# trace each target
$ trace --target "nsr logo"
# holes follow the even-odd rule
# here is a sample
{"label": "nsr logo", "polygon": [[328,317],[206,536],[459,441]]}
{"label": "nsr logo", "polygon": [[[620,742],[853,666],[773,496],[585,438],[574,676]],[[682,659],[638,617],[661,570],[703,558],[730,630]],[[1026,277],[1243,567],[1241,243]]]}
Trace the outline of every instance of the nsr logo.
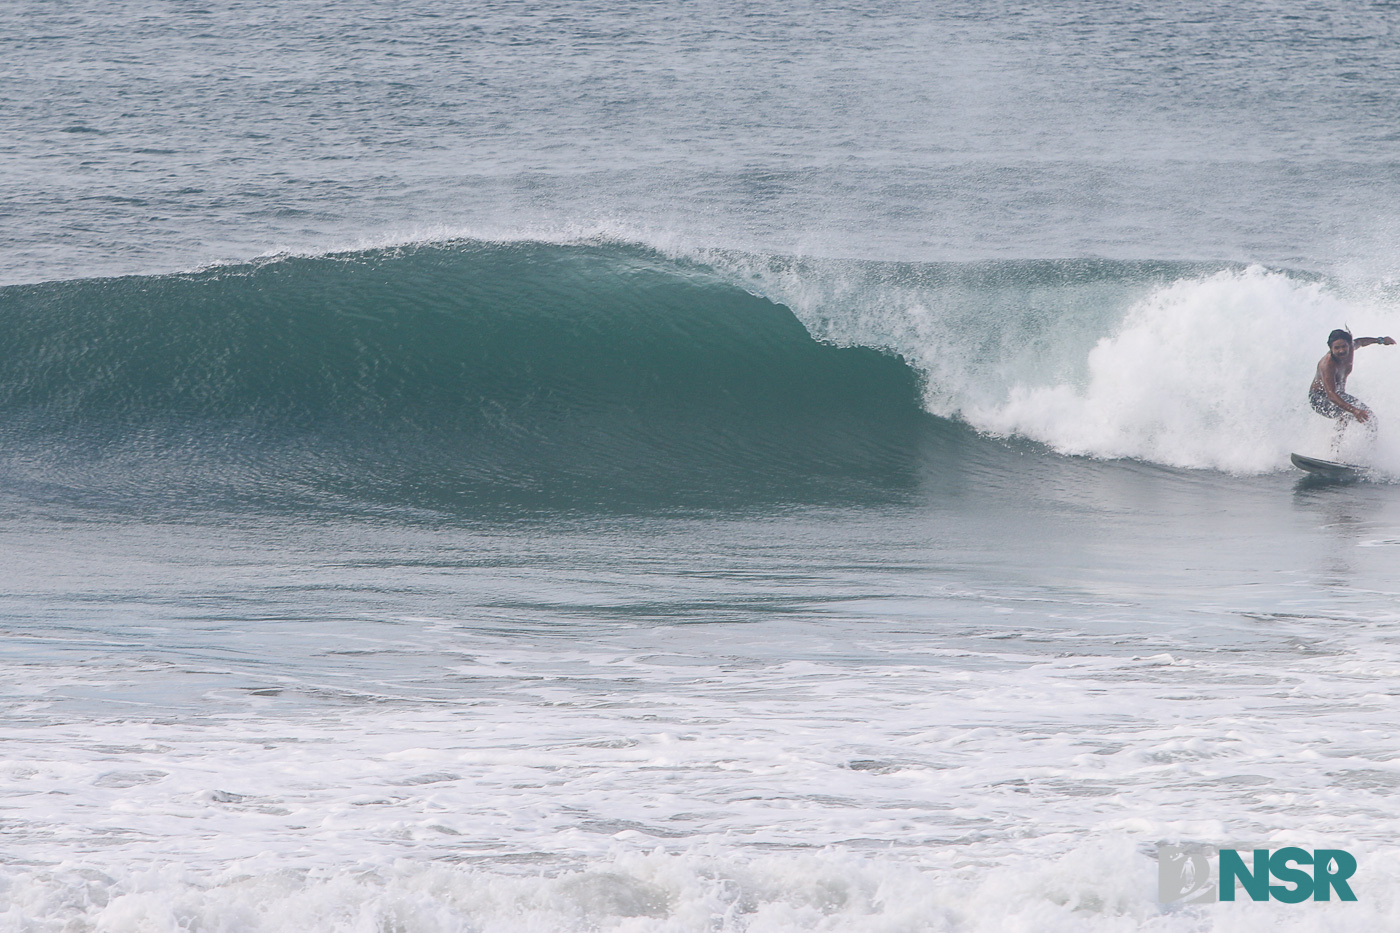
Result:
{"label": "nsr logo", "polygon": [[[1319,849],[1311,853],[1301,848],[1289,847],[1276,850],[1256,849],[1252,851],[1252,864],[1248,864],[1238,850],[1199,845],[1174,846],[1158,845],[1159,899],[1162,903],[1197,904],[1236,900],[1237,884],[1254,901],[1276,900],[1286,903],[1299,903],[1307,900],[1330,901],[1334,891],[1338,900],[1354,902],[1356,898],[1347,881],[1357,870],[1357,860],[1348,852],[1338,849]],[[1217,853],[1218,872],[1211,872],[1210,856]],[[1302,866],[1311,866],[1311,873]]]}

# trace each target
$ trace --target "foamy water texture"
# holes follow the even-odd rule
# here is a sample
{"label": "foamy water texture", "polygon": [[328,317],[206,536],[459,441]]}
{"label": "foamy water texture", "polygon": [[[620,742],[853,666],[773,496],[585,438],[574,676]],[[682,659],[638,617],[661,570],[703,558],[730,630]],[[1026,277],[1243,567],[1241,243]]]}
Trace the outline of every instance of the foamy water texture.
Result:
{"label": "foamy water texture", "polygon": [[[1387,928],[1398,912],[1388,711],[1373,685],[1398,673],[1400,657],[1368,635],[1329,641],[1283,670],[1262,670],[1254,658],[1055,658],[913,649],[883,664],[690,660],[697,639],[675,634],[645,647],[667,654],[490,650],[460,674],[511,677],[510,695],[486,702],[447,701],[412,713],[356,709],[286,721],[251,713],[216,723],[124,721],[6,730],[5,799],[25,803],[25,819],[7,821],[4,930],[472,931],[477,930],[1229,930]],[[1175,839],[1239,840],[1240,847],[1341,842],[1360,860],[1356,905],[1218,905],[1164,914],[1155,902],[1155,843]],[[1278,704],[1312,711],[1304,723],[1277,716]],[[1294,636],[1315,637],[1315,623],[1296,621]]]}
{"label": "foamy water texture", "polygon": [[[1087,377],[1078,383],[1043,386],[1013,385],[1003,406],[968,408],[967,419],[982,429],[1034,438],[1064,453],[1137,458],[1174,466],[1251,473],[1280,469],[1291,451],[1367,464],[1385,472],[1400,473],[1400,425],[1392,415],[1383,443],[1373,445],[1363,429],[1346,432],[1338,456],[1331,453],[1333,427],[1310,410],[1305,397],[1316,363],[1326,352],[1326,333],[1347,323],[1356,336],[1382,336],[1400,330],[1395,308],[1341,299],[1319,282],[1306,283],[1256,267],[1172,284],[1135,303],[1112,333],[1099,340],[1087,356]],[[1392,346],[1359,349],[1348,389],[1379,412],[1400,412],[1400,356]]]}
{"label": "foamy water texture", "polygon": [[[6,728],[5,799],[25,803],[25,819],[8,821],[4,929],[20,930],[503,930],[1230,930],[1384,928],[1396,917],[1392,749],[1387,708],[1373,686],[1400,670],[1400,657],[1368,636],[1334,641],[1282,670],[1261,671],[1256,659],[1148,657],[1037,659],[1023,655],[911,650],[885,664],[688,661],[694,638],[672,636],[646,647],[679,655],[489,651],[461,674],[512,677],[510,696],[484,703],[455,700],[413,712],[355,710],[288,721],[250,714],[216,723],[112,722],[44,729]],[[1181,839],[1239,840],[1239,848],[1344,842],[1361,863],[1352,905],[1218,905],[1163,914],[1155,902],[1155,843]],[[1304,723],[1275,715],[1280,704],[1313,711]],[[1290,624],[1308,638],[1313,624]]]}

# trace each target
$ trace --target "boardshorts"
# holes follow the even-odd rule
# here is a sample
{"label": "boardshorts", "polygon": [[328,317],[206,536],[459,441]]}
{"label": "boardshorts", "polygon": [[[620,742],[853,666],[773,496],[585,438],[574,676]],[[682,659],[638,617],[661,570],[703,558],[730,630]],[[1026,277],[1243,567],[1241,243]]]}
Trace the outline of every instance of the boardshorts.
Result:
{"label": "boardshorts", "polygon": [[[1309,402],[1314,411],[1328,418],[1337,418],[1350,415],[1351,413],[1340,407],[1329,398],[1323,389],[1312,389],[1309,393]],[[1369,413],[1370,409],[1363,403],[1355,397],[1343,392],[1337,393],[1344,401],[1353,406]]]}

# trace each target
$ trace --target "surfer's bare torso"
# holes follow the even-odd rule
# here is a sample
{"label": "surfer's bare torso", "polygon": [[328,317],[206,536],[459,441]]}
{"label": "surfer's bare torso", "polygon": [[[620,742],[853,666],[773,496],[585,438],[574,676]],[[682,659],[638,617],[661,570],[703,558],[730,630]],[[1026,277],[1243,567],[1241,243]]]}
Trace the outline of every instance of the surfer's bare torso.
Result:
{"label": "surfer's bare torso", "polygon": [[1335,403],[1341,403],[1340,394],[1345,391],[1346,381],[1354,366],[1350,347],[1348,347],[1340,360],[1334,351],[1329,351],[1317,364],[1315,377],[1309,390],[1315,392],[1321,390]]}

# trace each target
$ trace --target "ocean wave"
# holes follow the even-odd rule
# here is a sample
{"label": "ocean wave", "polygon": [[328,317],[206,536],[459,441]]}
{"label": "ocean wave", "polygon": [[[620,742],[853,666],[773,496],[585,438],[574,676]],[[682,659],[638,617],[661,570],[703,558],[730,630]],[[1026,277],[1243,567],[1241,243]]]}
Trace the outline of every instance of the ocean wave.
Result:
{"label": "ocean wave", "polygon": [[[1247,474],[1285,468],[1290,449],[1327,455],[1330,425],[1310,413],[1302,396],[1324,334],[1342,321],[1383,331],[1393,302],[1349,298],[1316,275],[1222,265],[1096,261],[917,264],[767,256],[600,241],[565,242],[460,240],[389,246],[328,255],[280,257],[177,274],[52,282],[1,289],[0,436],[7,487],[43,494],[192,501],[251,496],[272,503],[369,503],[468,512],[483,506],[728,506],[741,502],[887,500],[1002,464],[1008,438],[1034,441],[1037,451]],[[1354,383],[1377,411],[1400,410],[1400,370],[1375,365],[1368,350]],[[1351,455],[1388,463],[1385,445]]]}
{"label": "ocean wave", "polygon": [[789,310],[727,282],[711,271],[630,245],[456,242],[314,257],[292,257],[171,275],[85,280],[10,287],[0,294],[7,310],[0,327],[8,351],[0,366],[0,420],[12,469],[31,482],[141,494],[141,488],[256,489],[274,497],[299,488],[310,494],[458,506],[497,499],[547,503],[628,500],[690,504],[737,496],[808,496],[854,488],[885,490],[907,487],[929,420],[920,407],[919,377],[900,358],[873,348],[839,347],[813,339]]}

